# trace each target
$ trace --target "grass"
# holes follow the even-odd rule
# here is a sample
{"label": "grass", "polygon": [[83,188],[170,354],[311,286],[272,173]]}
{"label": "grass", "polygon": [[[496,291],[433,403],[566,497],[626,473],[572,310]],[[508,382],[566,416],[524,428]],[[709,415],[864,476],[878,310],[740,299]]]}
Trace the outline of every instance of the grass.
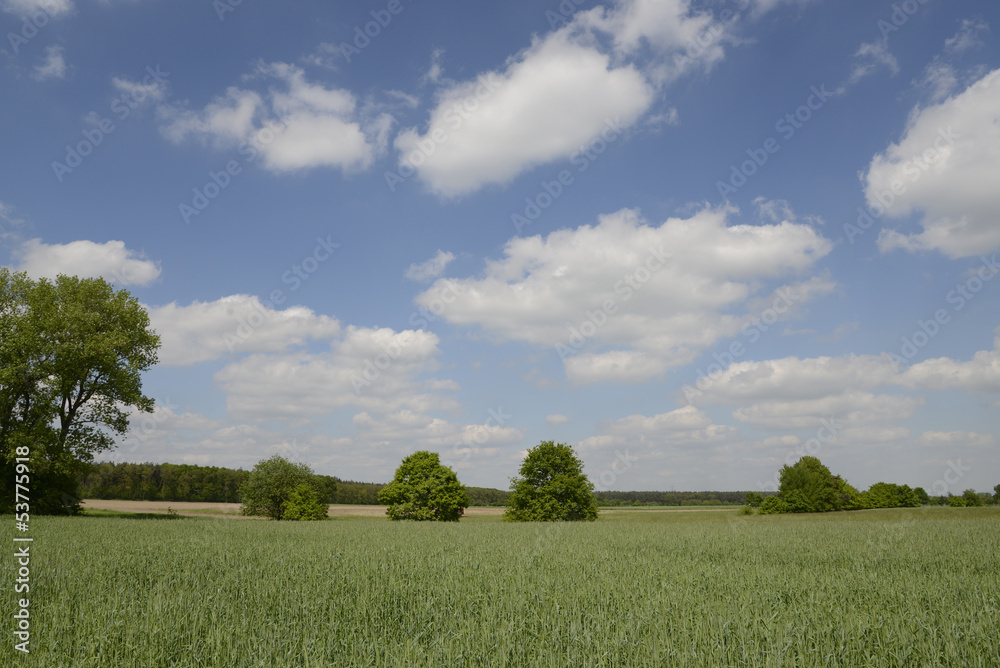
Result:
{"label": "grass", "polygon": [[[190,517],[158,522],[128,522],[112,516],[32,519],[32,652],[23,665],[74,667],[173,666],[1000,666],[1000,510],[943,508],[803,515],[738,517],[733,513],[606,513],[594,524],[508,524],[496,516],[469,517],[456,524],[393,523],[379,517],[294,523]],[[13,609],[14,559],[0,560],[6,610]]]}

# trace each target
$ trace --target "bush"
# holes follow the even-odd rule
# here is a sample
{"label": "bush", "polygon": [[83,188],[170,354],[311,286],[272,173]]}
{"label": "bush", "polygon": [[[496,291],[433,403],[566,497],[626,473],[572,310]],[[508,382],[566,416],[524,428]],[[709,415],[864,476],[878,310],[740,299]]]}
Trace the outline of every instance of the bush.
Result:
{"label": "bush", "polygon": [[303,486],[309,487],[317,497],[314,487],[315,476],[310,467],[304,464],[296,464],[276,455],[269,459],[260,461],[249,474],[240,489],[242,502],[241,513],[245,515],[262,516],[277,520],[284,519],[285,505],[294,491]]}
{"label": "bush", "polygon": [[751,515],[755,514],[754,508],[749,505],[744,505],[737,511],[737,515],[743,516],[747,515]]}
{"label": "bush", "polygon": [[778,496],[768,496],[762,503],[758,513],[765,514],[774,514],[791,512],[790,506]]}
{"label": "bush", "polygon": [[583,465],[570,446],[547,441],[528,451],[520,469],[520,478],[511,479],[511,494],[504,516],[505,521],[595,521],[598,514],[596,499],[593,493],[593,485],[582,471]]}
{"label": "bush", "polygon": [[465,488],[458,480],[456,474],[449,468],[440,464],[438,453],[419,451],[405,458],[396,472],[394,479],[379,492],[378,500],[387,505],[386,515],[392,520],[440,521],[458,521],[469,503]]}
{"label": "bush", "polygon": [[302,483],[296,486],[289,494],[288,498],[282,505],[283,510],[281,519],[288,520],[325,520],[328,516],[328,507],[320,502],[317,492],[307,484]]}
{"label": "bush", "polygon": [[966,501],[964,497],[953,496],[948,498],[948,505],[951,507],[966,507]]}

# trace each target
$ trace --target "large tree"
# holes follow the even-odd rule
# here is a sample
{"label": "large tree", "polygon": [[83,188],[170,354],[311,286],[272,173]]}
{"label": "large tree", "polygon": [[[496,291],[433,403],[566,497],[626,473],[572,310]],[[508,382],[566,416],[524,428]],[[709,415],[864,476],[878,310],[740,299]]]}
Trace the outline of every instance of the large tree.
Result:
{"label": "large tree", "polygon": [[126,290],[116,290],[103,279],[83,279],[61,275],[54,280],[31,280],[27,275],[0,268],[0,473],[0,511],[9,513],[13,509],[15,464],[19,453],[29,452],[30,506],[32,513],[75,513],[78,509],[77,482],[96,454],[111,448],[128,429],[130,411],[152,412],[155,402],[142,394],[141,374],[157,362],[158,337],[150,328],[148,313]]}
{"label": "large tree", "polygon": [[569,445],[545,441],[528,451],[520,469],[520,477],[511,479],[511,495],[503,518],[508,521],[592,521],[597,518],[598,510],[592,484],[583,472],[583,464]]}
{"label": "large tree", "polygon": [[465,488],[458,480],[452,469],[440,464],[438,453],[419,451],[403,459],[395,474],[394,479],[378,493],[378,500],[387,506],[386,515],[392,520],[458,521],[469,503]]}
{"label": "large tree", "polygon": [[305,463],[294,463],[276,454],[268,459],[260,461],[249,474],[240,489],[240,495],[242,500],[241,513],[245,515],[266,517],[277,520],[286,519],[321,519],[326,516],[327,506],[322,504],[322,514],[318,511],[324,485]]}

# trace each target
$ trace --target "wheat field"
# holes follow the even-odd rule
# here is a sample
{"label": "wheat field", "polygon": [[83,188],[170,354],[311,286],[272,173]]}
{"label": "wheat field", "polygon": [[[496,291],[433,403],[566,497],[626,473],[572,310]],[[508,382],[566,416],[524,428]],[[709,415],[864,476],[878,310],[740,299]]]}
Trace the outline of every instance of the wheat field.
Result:
{"label": "wheat field", "polygon": [[[736,516],[735,512],[697,513],[604,512],[598,522],[575,524],[507,524],[491,516],[469,517],[456,524],[392,523],[382,518],[358,517],[308,523],[115,516],[33,519],[30,656],[18,655],[18,665],[73,667],[177,666],[817,666],[1000,666],[1000,509],[937,508],[828,514],[819,516]],[[4,582],[13,582],[16,566],[11,558],[2,560]],[[7,610],[14,606],[13,587],[5,587]]]}

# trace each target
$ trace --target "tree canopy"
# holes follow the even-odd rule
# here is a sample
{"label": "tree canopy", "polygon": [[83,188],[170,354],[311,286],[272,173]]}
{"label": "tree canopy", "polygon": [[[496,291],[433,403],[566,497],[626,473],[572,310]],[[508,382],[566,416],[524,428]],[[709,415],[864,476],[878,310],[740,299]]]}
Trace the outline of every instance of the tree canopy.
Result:
{"label": "tree canopy", "polygon": [[54,280],[32,280],[24,273],[14,273],[0,267],[0,452],[2,459],[0,512],[11,510],[16,451],[30,452],[31,504],[32,513],[74,513],[78,510],[77,481],[97,453],[113,448],[116,439],[128,431],[130,411],[153,412],[155,402],[142,394],[141,374],[156,363],[159,338],[150,328],[149,315],[140,303],[125,290],[116,290],[103,279],[83,279],[61,275]]}
{"label": "tree canopy", "polygon": [[240,495],[242,500],[241,513],[245,515],[262,516],[277,520],[287,519],[321,519],[325,517],[327,509],[320,501],[322,490],[317,489],[319,481],[309,466],[302,463],[293,463],[277,454],[268,459],[260,461],[249,474],[240,489]]}
{"label": "tree canopy", "polygon": [[508,521],[592,521],[597,518],[598,510],[592,484],[583,472],[583,464],[570,446],[545,440],[527,453],[520,469],[520,477],[511,479],[511,495],[503,518]]}
{"label": "tree canopy", "polygon": [[378,500],[387,506],[386,514],[392,520],[445,521],[458,521],[469,503],[465,488],[460,482],[452,469],[441,464],[438,453],[418,451],[403,459],[395,474],[394,479],[379,492]]}

